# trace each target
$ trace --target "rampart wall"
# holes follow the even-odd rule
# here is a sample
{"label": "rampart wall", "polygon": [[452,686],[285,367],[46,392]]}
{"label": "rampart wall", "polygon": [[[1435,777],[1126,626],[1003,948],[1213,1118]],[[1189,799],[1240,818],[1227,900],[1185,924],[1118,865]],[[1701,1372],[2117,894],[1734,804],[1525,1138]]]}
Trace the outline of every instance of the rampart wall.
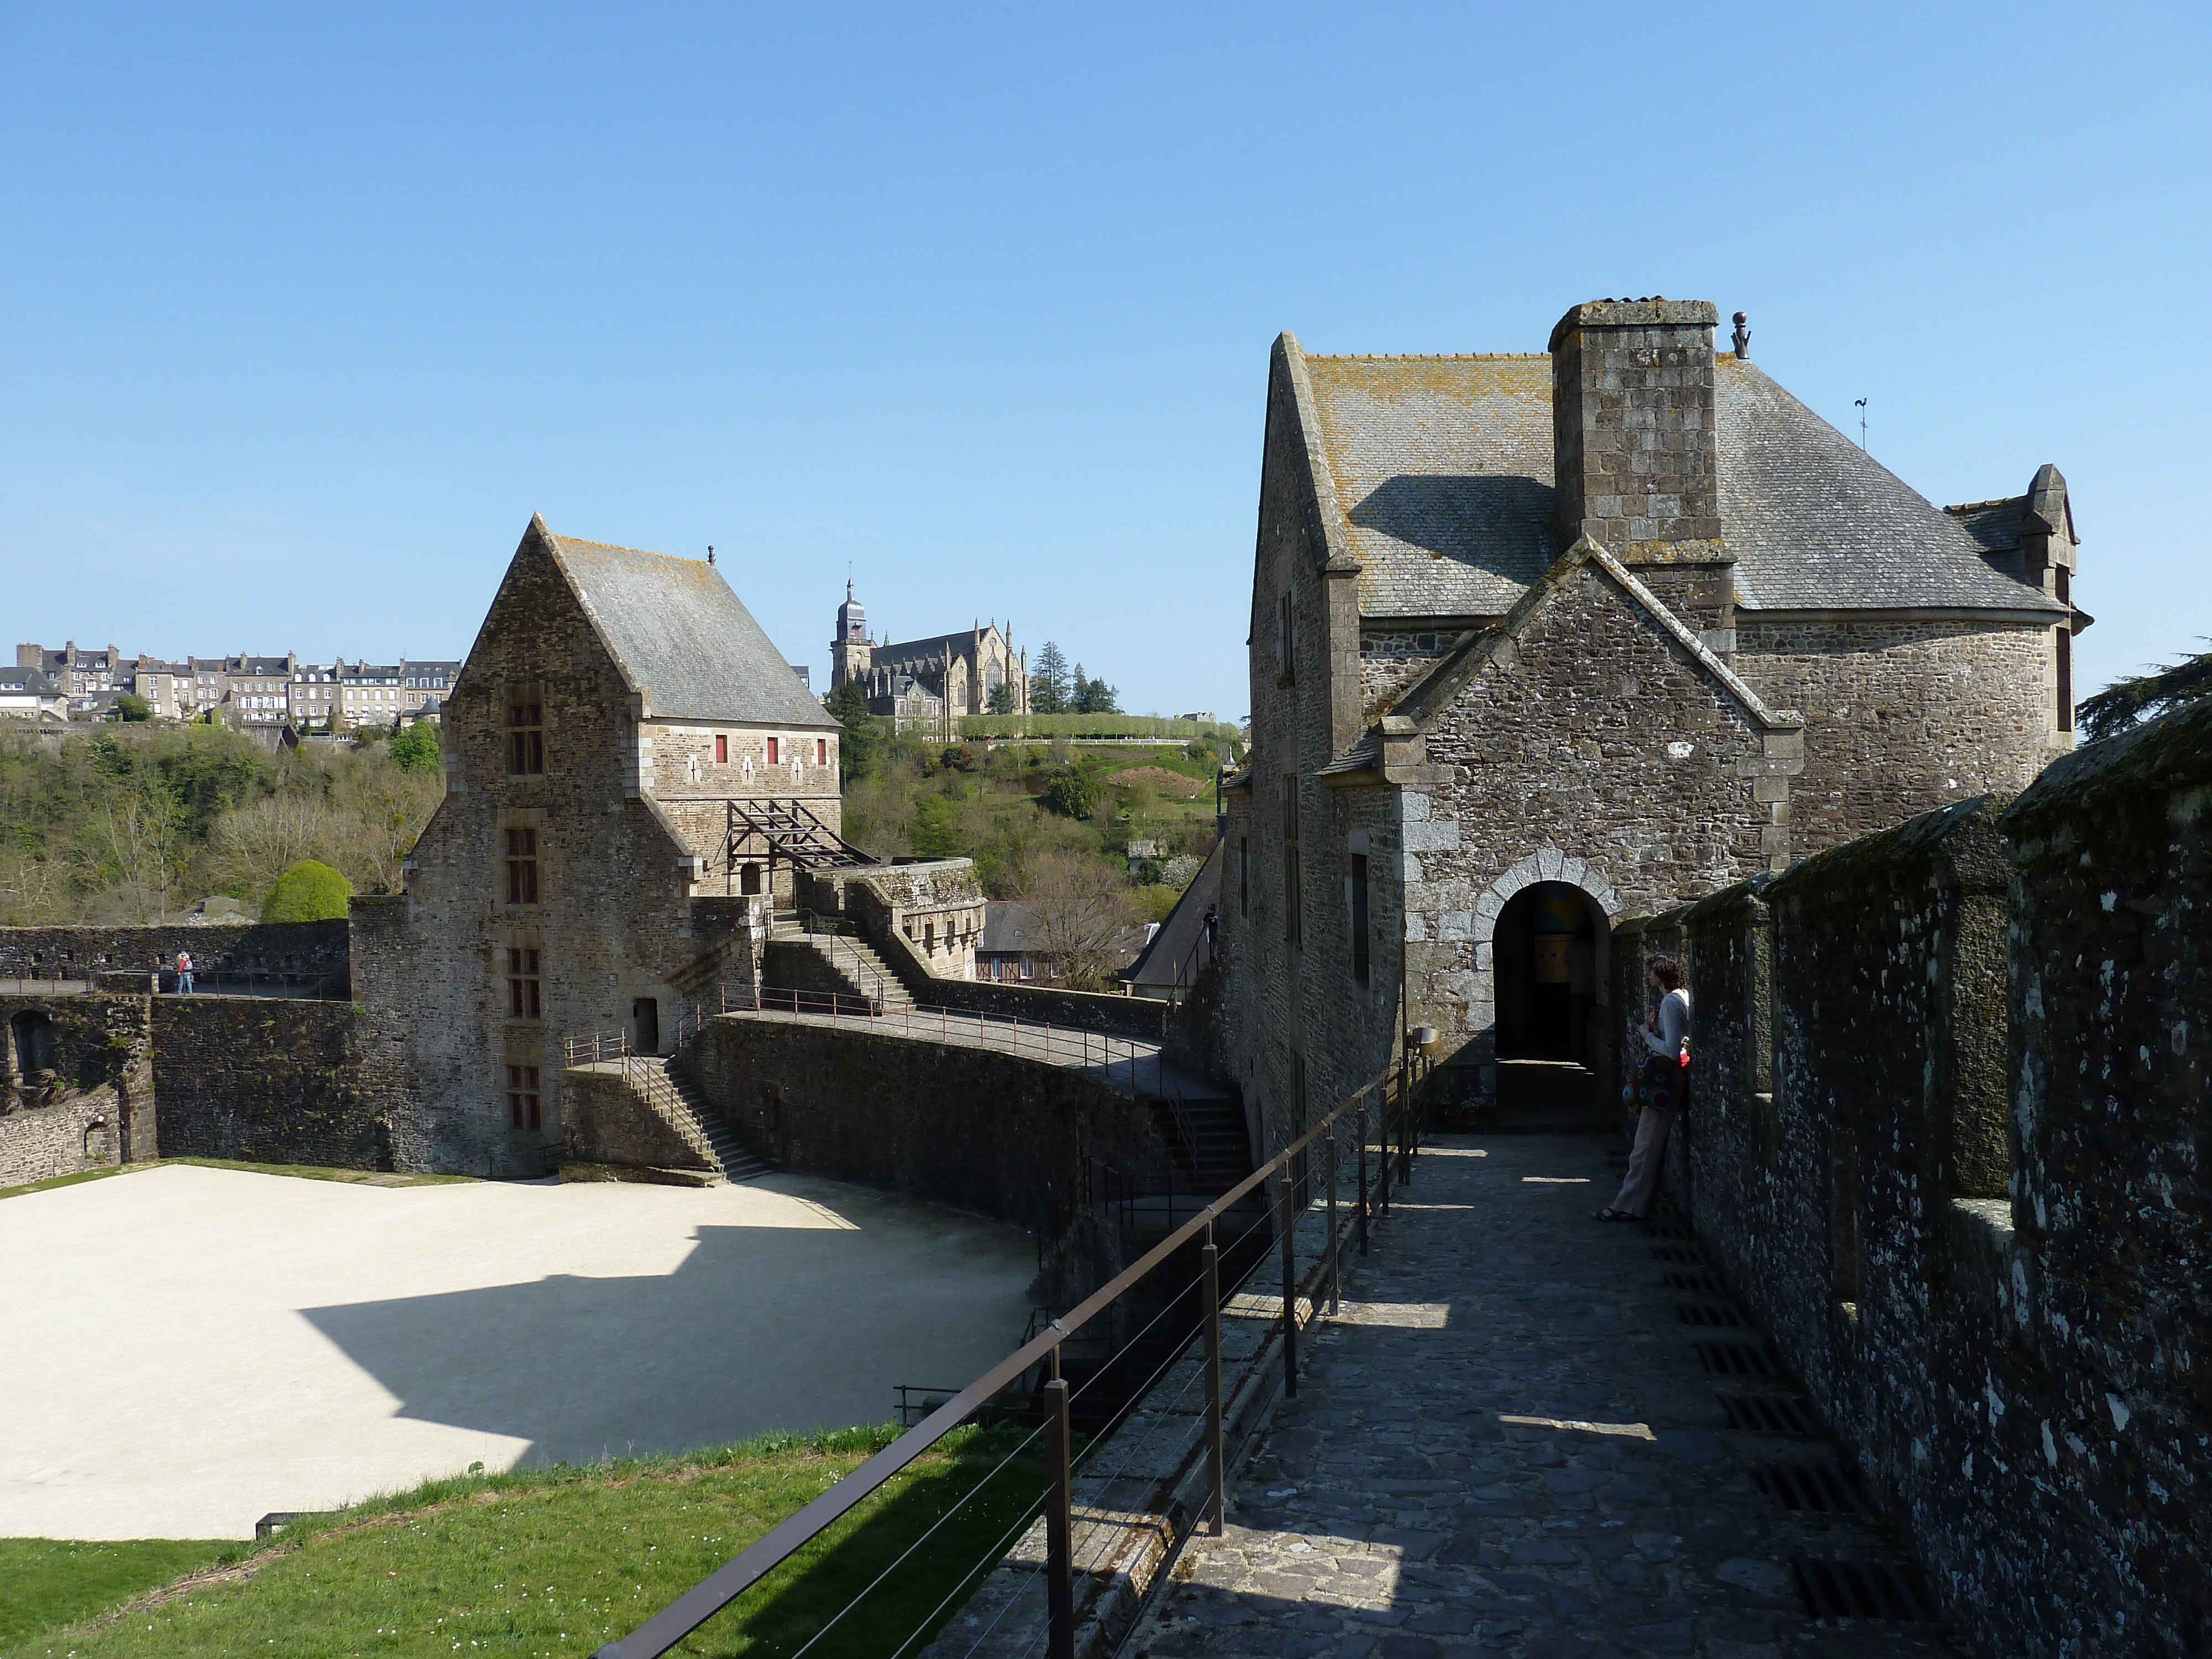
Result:
{"label": "rampart wall", "polygon": [[711,1019],[685,1059],[688,1073],[758,1151],[791,1170],[835,1177],[995,1216],[1035,1230],[1063,1219],[1087,1158],[1132,1174],[1165,1173],[1172,1164],[1148,1109],[1076,1071],[1000,1052],[857,1030],[739,1017]]}
{"label": "rampart wall", "polygon": [[190,951],[204,990],[223,974],[294,980],[315,994],[338,1000],[349,995],[349,924],[338,920],[316,922],[234,925],[204,924],[0,928],[0,979],[85,979],[102,989],[126,994],[150,990],[150,976],[159,971],[162,990],[174,989],[173,968],[180,951]]}
{"label": "rampart wall", "polygon": [[2212,802],[2212,704],[2059,760],[2019,799],[1966,801],[1616,933],[1614,1004],[1624,1010],[1615,1069],[1634,1063],[1643,965],[1659,949],[1682,955],[1695,1000],[1692,1103],[1674,1139],[1668,1180],[1821,1413],[1850,1445],[1867,1486],[1902,1516],[1940,1595],[1982,1650],[2008,1655],[2186,1654],[2212,1650],[2212,1182],[2206,1067],[2212,1029],[2212,878],[2204,848]]}

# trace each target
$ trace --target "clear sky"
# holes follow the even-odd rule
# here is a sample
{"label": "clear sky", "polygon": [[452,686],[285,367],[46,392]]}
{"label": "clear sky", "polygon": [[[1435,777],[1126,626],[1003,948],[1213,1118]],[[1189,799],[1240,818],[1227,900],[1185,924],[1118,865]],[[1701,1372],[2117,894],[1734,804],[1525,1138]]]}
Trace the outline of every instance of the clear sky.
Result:
{"label": "clear sky", "polygon": [[2018,493],[2045,459],[2068,475],[2082,541],[2082,688],[2193,647],[2212,630],[2206,287],[2212,13],[2203,6],[847,7],[56,5],[0,3],[0,630],[149,652],[459,656],[532,510],[562,532],[696,556],[713,543],[738,592],[819,685],[848,563],[875,628],[910,638],[999,617],[1032,649],[1049,636],[1141,711],[1245,714],[1249,586],[1268,345],[1286,327],[1315,351],[1535,350],[1571,302],[1659,293],[1749,312],[1760,364],[1838,426],[1867,398],[1872,452],[1939,503]]}

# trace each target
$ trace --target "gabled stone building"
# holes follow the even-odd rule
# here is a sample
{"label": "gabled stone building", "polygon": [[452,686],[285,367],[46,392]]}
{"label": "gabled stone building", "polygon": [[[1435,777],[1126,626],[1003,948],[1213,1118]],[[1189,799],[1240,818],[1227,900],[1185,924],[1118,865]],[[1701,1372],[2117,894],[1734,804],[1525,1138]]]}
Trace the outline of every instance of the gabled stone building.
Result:
{"label": "gabled stone building", "polygon": [[775,902],[791,903],[793,872],[772,843],[777,835],[835,839],[841,824],[838,731],[712,564],[557,536],[532,519],[443,708],[447,794],[409,860],[404,896],[354,901],[355,992],[383,1032],[371,1082],[390,1103],[399,1167],[539,1174],[559,1145],[563,1037],[622,1030],[643,1053],[665,1049],[686,1006],[716,1003],[721,986],[751,990]]}
{"label": "gabled stone building", "polygon": [[1490,1095],[1499,1056],[1589,1057],[1605,1006],[1608,917],[1660,909],[1951,801],[2023,786],[2073,740],[2069,659],[2075,541],[2063,478],[2046,465],[2024,495],[1945,511],[1930,504],[1751,363],[1741,317],[1735,352],[1716,354],[1711,304],[1653,300],[1590,302],[1567,312],[1540,355],[1310,357],[1285,333],[1272,356],[1249,638],[1254,762],[1230,797],[1221,898],[1224,1059],[1257,1108],[1269,1145],[1382,1063],[1403,1024],[1439,1029],[1448,1096]]}

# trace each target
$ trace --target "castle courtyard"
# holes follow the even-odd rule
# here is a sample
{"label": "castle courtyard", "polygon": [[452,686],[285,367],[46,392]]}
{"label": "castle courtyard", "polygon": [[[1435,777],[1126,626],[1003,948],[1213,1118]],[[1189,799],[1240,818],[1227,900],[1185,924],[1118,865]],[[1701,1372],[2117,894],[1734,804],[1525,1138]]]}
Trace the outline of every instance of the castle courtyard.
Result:
{"label": "castle courtyard", "polygon": [[1029,1238],[1010,1227],[823,1180],[787,1176],[715,1188],[474,1182],[382,1187],[172,1164],[0,1201],[0,1260],[39,1266],[11,1285],[0,1388],[0,1535],[88,1539],[247,1537],[264,1513],[318,1510],[467,1469],[677,1450],[778,1431],[884,1421],[896,1415],[896,1383],[963,1384],[1020,1338],[1035,1255]]}

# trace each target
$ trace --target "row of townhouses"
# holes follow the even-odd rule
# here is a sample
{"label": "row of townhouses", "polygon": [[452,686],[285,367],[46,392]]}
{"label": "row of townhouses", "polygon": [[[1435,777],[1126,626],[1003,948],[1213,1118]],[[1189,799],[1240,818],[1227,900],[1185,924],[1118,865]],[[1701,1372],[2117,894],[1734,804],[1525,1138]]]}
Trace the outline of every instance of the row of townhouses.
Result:
{"label": "row of townhouses", "polygon": [[86,649],[70,641],[57,650],[30,643],[18,645],[15,669],[0,672],[0,714],[52,720],[105,719],[125,692],[144,699],[156,720],[192,720],[213,711],[222,720],[249,728],[340,729],[422,718],[435,720],[461,665],[458,661],[338,662],[327,665],[302,663],[294,653],[274,656],[234,655],[167,661],[144,655],[128,657],[112,647]]}

